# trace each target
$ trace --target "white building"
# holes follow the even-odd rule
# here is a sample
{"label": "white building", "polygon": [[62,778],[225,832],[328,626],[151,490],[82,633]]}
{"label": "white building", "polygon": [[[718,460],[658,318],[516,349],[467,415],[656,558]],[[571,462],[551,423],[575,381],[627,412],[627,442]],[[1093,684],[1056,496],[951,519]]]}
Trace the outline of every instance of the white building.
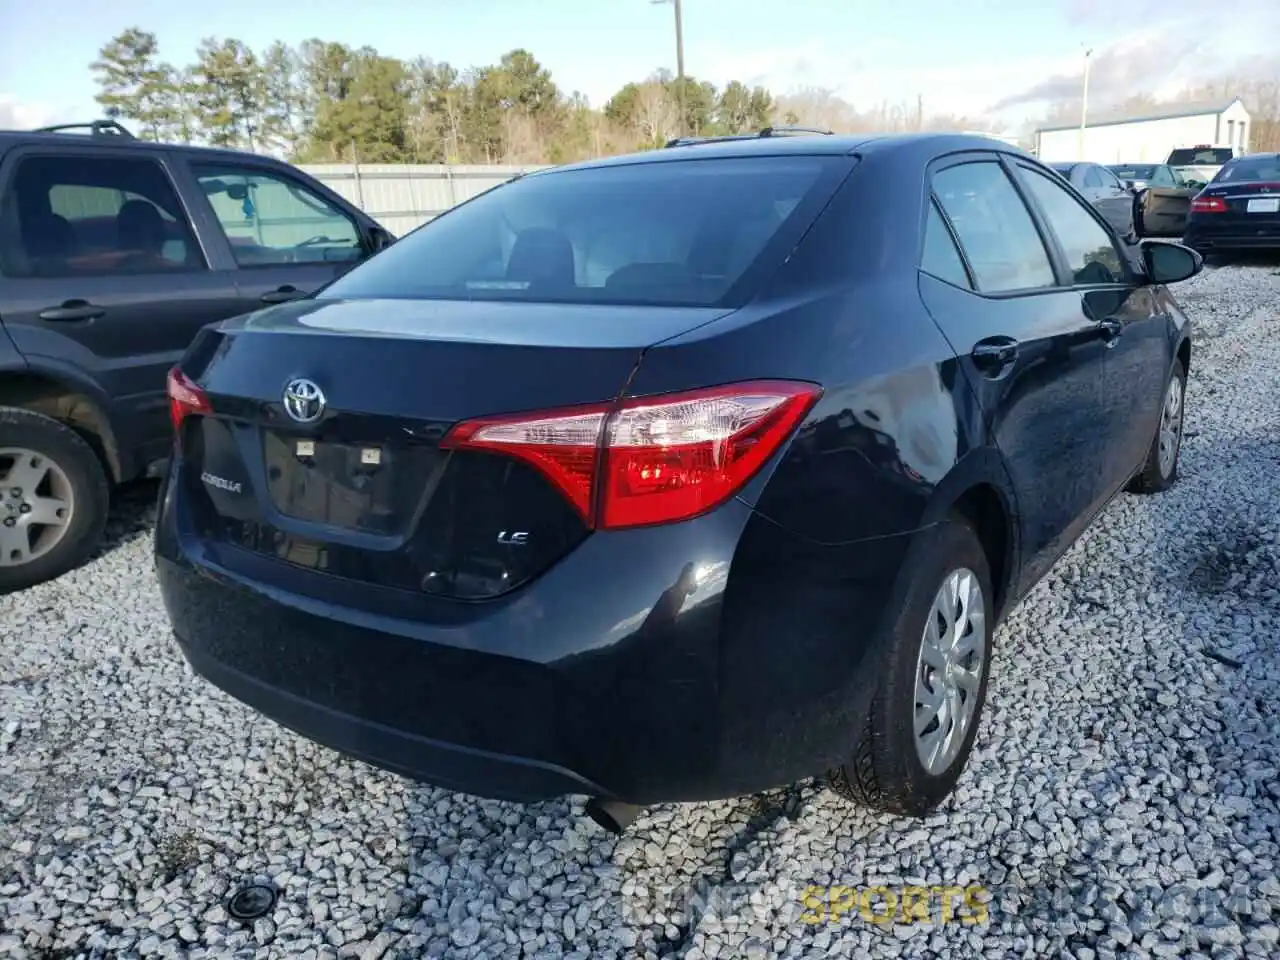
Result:
{"label": "white building", "polygon": [[1104,164],[1132,162],[1163,163],[1173,148],[1204,145],[1233,146],[1242,151],[1247,151],[1251,126],[1250,115],[1238,97],[1227,102],[1189,103],[1164,113],[1134,118],[1089,117],[1082,138],[1080,125],[1043,128],[1036,130],[1037,155],[1044,162],[1055,162],[1083,160]]}

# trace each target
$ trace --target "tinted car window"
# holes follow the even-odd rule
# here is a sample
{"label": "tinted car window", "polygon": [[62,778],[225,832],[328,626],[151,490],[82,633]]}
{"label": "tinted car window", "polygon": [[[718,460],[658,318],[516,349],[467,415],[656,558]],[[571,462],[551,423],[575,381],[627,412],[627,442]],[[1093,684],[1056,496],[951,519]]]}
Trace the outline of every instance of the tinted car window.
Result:
{"label": "tinted car window", "polygon": [[1228,162],[1233,157],[1233,150],[1229,148],[1185,148],[1172,150],[1167,160],[1167,164],[1171,166],[1218,165]]}
{"label": "tinted car window", "polygon": [[712,305],[721,302],[772,242],[794,243],[849,164],[844,158],[806,156],[667,161],[565,170],[528,176],[494,189],[426,224],[325,289],[323,298],[382,297]]}
{"label": "tinted car window", "polygon": [[1108,168],[1115,174],[1122,179],[1145,180],[1150,180],[1156,173],[1159,168],[1155,165],[1119,165]]}
{"label": "tinted car window", "polygon": [[21,159],[0,206],[0,272],[12,277],[68,277],[108,274],[163,273],[204,268],[204,259],[165,171],[151,160],[98,157],[30,157]]}
{"label": "tinted car window", "polygon": [[1269,157],[1257,157],[1238,160],[1223,167],[1214,178],[1212,182],[1280,181],[1280,155]]}
{"label": "tinted car window", "polygon": [[292,178],[251,168],[202,164],[193,166],[193,170],[229,242],[237,264],[242,267],[295,263],[344,262],[360,259],[364,254],[358,227],[352,218]]}
{"label": "tinted car window", "polygon": [[962,258],[953,238],[935,203],[931,202],[926,223],[921,266],[926,273],[957,286],[968,288],[970,283]]}
{"label": "tinted car window", "polygon": [[1001,292],[1054,286],[1056,281],[1049,257],[1033,221],[1011,181],[997,162],[964,163],[941,171],[933,177],[934,192],[952,224],[974,274],[978,289],[985,292]]}
{"label": "tinted car window", "polygon": [[1126,276],[1119,253],[1109,233],[1070,192],[1044,174],[1022,166],[1022,178],[1029,191],[1041,208],[1063,249],[1076,283],[1108,283],[1125,281]]}

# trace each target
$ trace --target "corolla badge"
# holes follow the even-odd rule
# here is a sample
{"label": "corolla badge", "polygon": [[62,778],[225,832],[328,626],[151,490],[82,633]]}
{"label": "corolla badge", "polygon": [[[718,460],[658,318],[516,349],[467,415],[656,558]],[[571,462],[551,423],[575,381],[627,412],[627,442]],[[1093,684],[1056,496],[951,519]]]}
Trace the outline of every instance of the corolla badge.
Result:
{"label": "corolla badge", "polygon": [[295,421],[301,423],[313,423],[321,417],[326,407],[326,399],[322,390],[314,381],[302,377],[290,381],[285,388],[283,396],[283,403],[286,413]]}

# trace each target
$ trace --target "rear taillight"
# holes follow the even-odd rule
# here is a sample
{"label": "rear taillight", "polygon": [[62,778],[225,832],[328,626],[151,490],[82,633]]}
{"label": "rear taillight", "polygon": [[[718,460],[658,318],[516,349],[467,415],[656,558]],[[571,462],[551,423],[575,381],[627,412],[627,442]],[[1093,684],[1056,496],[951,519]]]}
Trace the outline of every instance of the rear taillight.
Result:
{"label": "rear taillight", "polygon": [[687,519],[711,510],[737,493],[792,433],[822,392],[814,384],[780,381],[735,384],[681,393],[625,400],[620,403],[466,421],[455,426],[441,443],[447,449],[489,450],[517,458],[539,470],[562,491],[589,526],[603,530],[665,523]]}
{"label": "rear taillight", "polygon": [[212,411],[204,391],[194,383],[175,367],[168,374],[167,387],[170,409],[171,422],[176,434],[187,415],[207,414]]}
{"label": "rear taillight", "polygon": [[1192,199],[1190,206],[1190,211],[1194,213],[1213,213],[1226,212],[1228,208],[1224,198],[1213,196],[1215,197],[1197,197]]}

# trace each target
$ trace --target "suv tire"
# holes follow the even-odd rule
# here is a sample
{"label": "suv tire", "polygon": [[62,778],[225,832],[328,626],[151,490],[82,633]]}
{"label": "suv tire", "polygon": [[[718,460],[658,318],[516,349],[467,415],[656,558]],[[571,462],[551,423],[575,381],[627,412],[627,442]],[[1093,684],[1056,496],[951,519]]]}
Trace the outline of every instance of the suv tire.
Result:
{"label": "suv tire", "polygon": [[[964,768],[977,731],[986,694],[996,614],[988,561],[977,535],[965,520],[955,515],[927,532],[932,539],[920,553],[923,559],[910,582],[902,610],[893,625],[879,687],[850,761],[828,775],[828,784],[839,796],[886,813],[924,817],[950,794]],[[916,733],[918,720],[931,716],[921,700],[947,704]],[[943,743],[936,765],[926,766],[927,743]],[[947,738],[948,725],[957,715],[962,721]],[[942,610],[950,607],[950,621]]]}
{"label": "suv tire", "polygon": [[[0,525],[0,546],[6,553],[0,557],[0,593],[13,591],[55,578],[85,562],[101,540],[109,509],[109,488],[104,468],[91,446],[72,428],[47,416],[18,408],[0,408]],[[13,550],[15,532],[29,524],[27,516],[48,513],[51,523],[28,526],[23,548],[35,538],[27,561]],[[34,479],[36,489],[25,489],[17,479],[21,474]],[[49,509],[54,498],[69,504],[60,514]],[[69,511],[64,528],[56,523]]]}

